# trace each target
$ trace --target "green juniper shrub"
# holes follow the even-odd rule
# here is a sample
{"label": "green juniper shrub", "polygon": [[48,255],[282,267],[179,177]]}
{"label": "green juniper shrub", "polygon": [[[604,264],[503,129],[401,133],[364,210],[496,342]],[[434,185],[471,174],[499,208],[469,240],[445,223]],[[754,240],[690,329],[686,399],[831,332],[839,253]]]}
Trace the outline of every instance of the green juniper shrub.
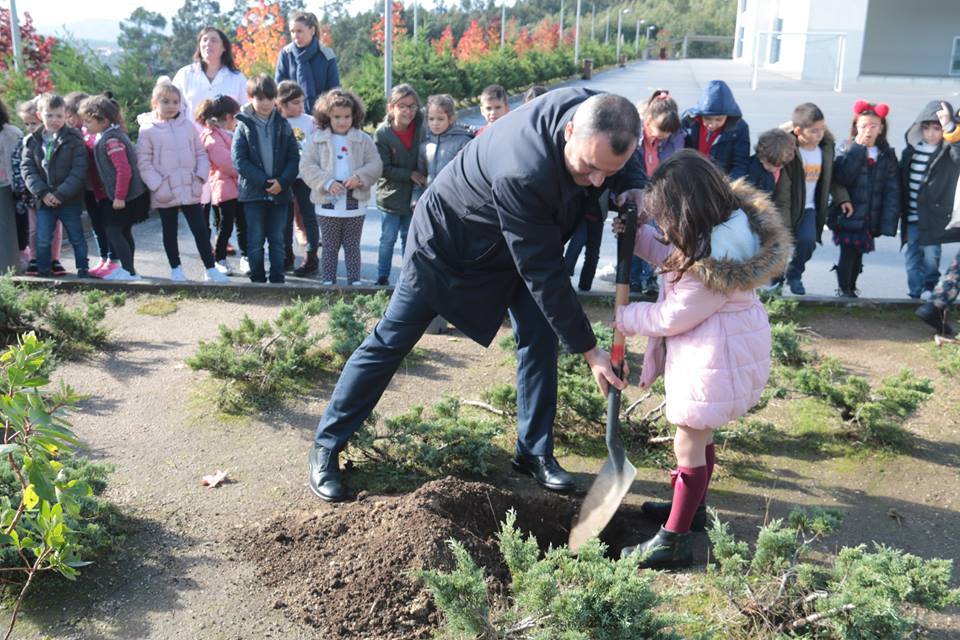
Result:
{"label": "green juniper shrub", "polygon": [[466,476],[484,476],[488,473],[492,459],[498,449],[493,440],[501,434],[502,428],[497,422],[463,416],[458,399],[446,396],[428,412],[421,406],[415,406],[403,414],[380,422],[378,414],[374,413],[349,442],[345,454],[348,459],[359,466],[369,465],[372,470],[387,471],[401,480],[425,480],[449,475]]}
{"label": "green juniper shrub", "polygon": [[390,298],[385,291],[379,291],[373,295],[358,295],[340,300],[330,309],[329,320],[329,332],[333,341],[331,349],[341,367],[370,332],[374,323],[382,317]]}
{"label": "green juniper shrub", "polygon": [[952,560],[925,560],[878,544],[871,553],[863,546],[842,548],[834,562],[813,562],[809,556],[814,544],[837,530],[842,520],[842,512],[833,510],[795,508],[785,521],[778,519],[762,526],[752,553],[748,544],[735,538],[725,523],[720,522],[715,511],[711,510],[712,524],[708,532],[717,566],[709,568],[707,578],[728,600],[737,613],[722,620],[723,630],[733,638],[875,638],[894,639],[907,637],[915,623],[907,613],[908,604],[936,610],[960,602],[960,590],[950,588]]}
{"label": "green juniper shrub", "polygon": [[656,572],[638,570],[639,557],[635,554],[625,559],[613,560],[607,557],[605,545],[596,539],[591,540],[574,555],[566,547],[550,548],[542,557],[537,540],[532,536],[524,536],[516,526],[516,513],[510,510],[498,533],[499,547],[509,570],[511,582],[500,600],[491,602],[483,572],[470,557],[462,544],[454,540],[448,542],[455,555],[457,566],[453,572],[421,571],[415,575],[423,579],[445,617],[440,637],[453,638],[512,638],[544,640],[640,639],[663,640],[678,637],[669,629],[680,620],[680,616],[663,612],[664,597],[653,589]]}
{"label": "green juniper shrub", "polygon": [[185,361],[192,369],[208,371],[211,376],[223,382],[217,395],[219,409],[231,413],[241,413],[251,406],[264,407],[280,399],[283,395],[309,381],[328,365],[329,358],[319,345],[325,335],[310,328],[310,319],[319,315],[324,310],[324,302],[320,297],[307,300],[296,299],[293,304],[283,308],[275,320],[258,323],[245,315],[236,328],[221,324],[217,339],[209,342],[201,341],[196,354]]}
{"label": "green juniper shrub", "polygon": [[0,340],[5,344],[12,344],[23,333],[34,332],[41,338],[51,340],[55,345],[57,355],[69,358],[75,358],[101,348],[106,344],[109,332],[102,324],[109,306],[120,306],[125,303],[125,295],[94,290],[82,295],[82,305],[68,305],[58,301],[58,297],[43,289],[35,289],[14,283],[9,275],[0,276]]}

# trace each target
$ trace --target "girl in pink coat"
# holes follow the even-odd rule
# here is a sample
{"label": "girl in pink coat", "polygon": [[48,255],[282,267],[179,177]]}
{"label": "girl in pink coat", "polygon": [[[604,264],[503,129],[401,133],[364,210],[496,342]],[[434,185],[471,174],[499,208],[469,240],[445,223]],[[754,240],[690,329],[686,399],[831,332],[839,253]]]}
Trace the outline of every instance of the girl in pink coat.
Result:
{"label": "girl in pink coat", "polygon": [[212,206],[214,210],[217,232],[214,253],[217,271],[225,275],[232,275],[232,268],[227,260],[228,244],[236,222],[238,239],[241,255],[241,272],[246,272],[246,226],[242,208],[238,200],[238,174],[232,162],[231,149],[237,114],[240,110],[240,104],[230,96],[219,95],[202,101],[196,112],[196,121],[201,127],[200,140],[208,155],[210,163],[209,186]]}
{"label": "girl in pink coat", "polygon": [[205,268],[204,281],[226,282],[227,278],[215,269],[214,258],[200,202],[203,189],[209,173],[209,160],[193,122],[181,113],[181,92],[166,78],[161,76],[153,90],[151,103],[154,111],[138,116],[140,127],[136,151],[138,168],[141,176],[150,191],[151,206],[158,210],[161,218],[163,243],[171,270],[170,279],[175,282],[188,280],[182,270],[177,237],[180,211],[186,218]]}
{"label": "girl in pink coat", "polygon": [[702,532],[706,523],[704,502],[715,459],[712,430],[745,414],[759,399],[770,371],[771,338],[767,315],[754,290],[784,272],[791,250],[789,235],[770,199],[741,180],[732,183],[706,158],[692,150],[681,150],[660,165],[648,183],[644,203],[645,217],[652,217],[662,231],[662,237],[652,225],[639,224],[634,254],[659,268],[662,278],[658,300],[617,307],[616,325],[624,334],[649,336],[639,385],[647,387],[663,374],[666,393],[665,416],[677,429],[674,445],[678,466],[672,473],[673,503],[644,503],[643,512],[663,525],[657,535],[639,546],[624,548],[623,554],[651,551],[643,566],[675,569],[693,564],[689,533],[692,527]]}

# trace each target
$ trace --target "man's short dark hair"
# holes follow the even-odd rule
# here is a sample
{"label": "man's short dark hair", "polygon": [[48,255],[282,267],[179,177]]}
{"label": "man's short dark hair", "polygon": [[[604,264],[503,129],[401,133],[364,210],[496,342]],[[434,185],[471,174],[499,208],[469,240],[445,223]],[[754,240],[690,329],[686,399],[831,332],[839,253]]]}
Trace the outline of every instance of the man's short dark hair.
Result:
{"label": "man's short dark hair", "polygon": [[275,100],[277,96],[278,90],[275,80],[267,74],[258,74],[247,81],[246,89],[248,97],[264,99]]}
{"label": "man's short dark hair", "polygon": [[584,135],[588,136],[603,134],[608,136],[612,151],[616,155],[624,155],[640,137],[641,119],[636,107],[624,97],[614,94],[601,94],[592,96],[579,105],[574,116],[574,135]]}

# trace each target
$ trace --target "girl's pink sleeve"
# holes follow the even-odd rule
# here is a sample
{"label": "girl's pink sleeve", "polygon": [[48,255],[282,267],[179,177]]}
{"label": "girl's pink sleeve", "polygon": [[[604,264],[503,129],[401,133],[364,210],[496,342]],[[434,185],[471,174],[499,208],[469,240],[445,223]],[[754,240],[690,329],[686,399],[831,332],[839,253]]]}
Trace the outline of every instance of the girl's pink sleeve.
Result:
{"label": "girl's pink sleeve", "polygon": [[126,201],[132,176],[132,169],[128,160],[125,146],[120,140],[112,139],[107,141],[106,146],[106,150],[108,158],[113,165],[116,171],[115,194],[115,199]]}
{"label": "girl's pink sleeve", "polygon": [[643,224],[638,227],[635,240],[634,254],[654,266],[658,266],[662,264],[673,251],[673,246],[669,244],[664,244],[658,240],[659,235],[656,229],[648,224]]}
{"label": "girl's pink sleeve", "polygon": [[[681,334],[694,328],[722,308],[727,299],[725,295],[708,290],[698,277],[690,273],[685,273],[663,299],[654,303],[640,302],[618,307],[616,313],[616,326],[626,335],[659,336],[663,337]],[[675,274],[666,274],[665,278],[672,278]]]}
{"label": "girl's pink sleeve", "polygon": [[231,154],[231,150],[229,146],[225,144],[221,144],[215,135],[202,135],[202,141],[207,153],[212,168],[219,171],[223,176],[236,178],[238,174],[233,164]]}

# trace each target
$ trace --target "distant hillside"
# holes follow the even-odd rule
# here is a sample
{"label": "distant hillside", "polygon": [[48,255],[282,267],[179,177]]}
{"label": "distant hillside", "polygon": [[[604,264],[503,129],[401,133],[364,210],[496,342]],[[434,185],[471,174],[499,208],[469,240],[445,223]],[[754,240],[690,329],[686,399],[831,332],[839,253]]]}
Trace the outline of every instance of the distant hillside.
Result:
{"label": "distant hillside", "polygon": [[119,20],[90,19],[59,24],[38,25],[37,30],[42,34],[62,37],[67,34],[85,42],[94,48],[115,47],[117,38],[120,33]]}

